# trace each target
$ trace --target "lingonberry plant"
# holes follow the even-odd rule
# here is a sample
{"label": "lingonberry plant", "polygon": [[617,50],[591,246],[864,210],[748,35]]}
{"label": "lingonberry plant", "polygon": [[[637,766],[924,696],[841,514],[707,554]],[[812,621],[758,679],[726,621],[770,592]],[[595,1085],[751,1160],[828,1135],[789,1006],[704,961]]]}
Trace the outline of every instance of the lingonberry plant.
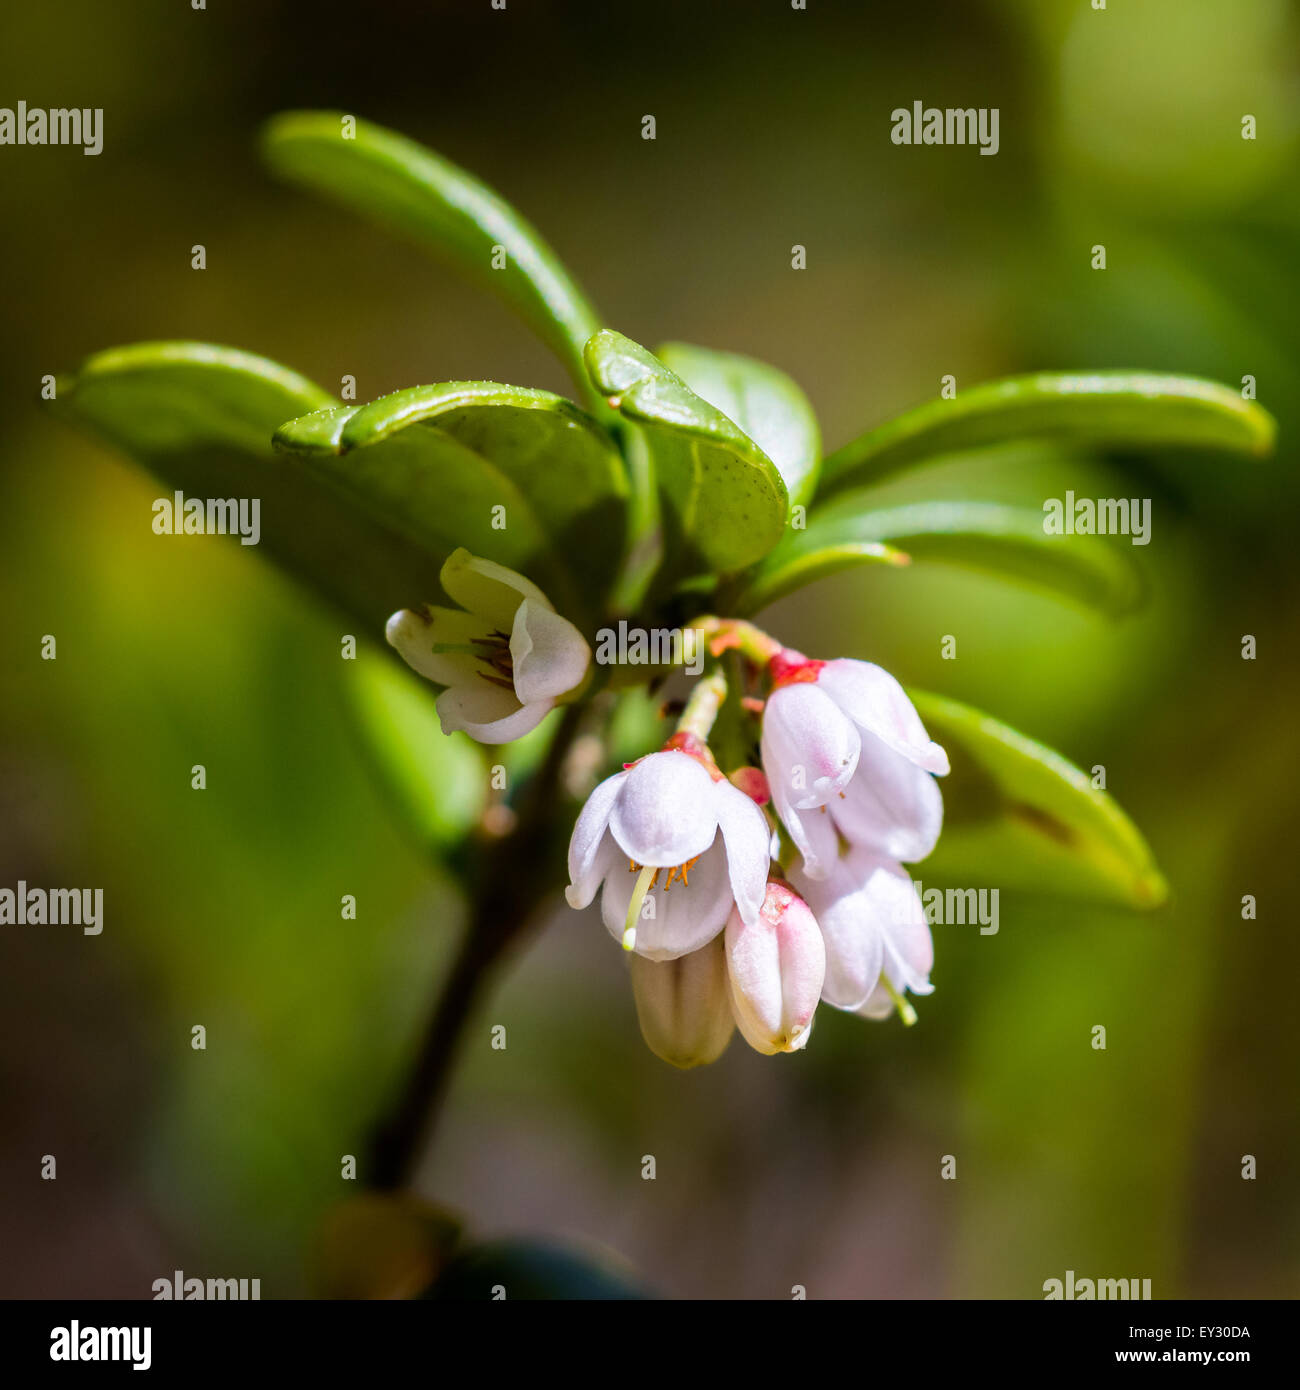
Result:
{"label": "lingonberry plant", "polygon": [[[569,369],[579,402],[540,390],[473,380],[414,386],[365,404],[339,400],[288,368],[241,351],[191,342],[147,343],[100,352],[57,383],[56,407],[190,495],[260,498],[263,551],[436,686],[440,733],[430,727],[430,704],[387,657],[344,667],[361,727],[399,807],[464,882],[472,916],[408,1082],[376,1135],[368,1176],[380,1188],[404,1183],[436,1112],[464,1022],[508,948],[565,879],[572,908],[594,904],[627,955],[643,1035],[656,1054],[681,1067],[715,1060],[736,1028],[759,1053],[795,1052],[808,1044],[818,1002],[873,1018],[915,1019],[911,997],[929,995],[933,949],[927,916],[906,868],[940,847],[934,871],[950,881],[1026,885],[1153,908],[1167,891],[1144,840],[1112,799],[1060,756],[969,706],[904,687],[879,666],[833,652],[809,658],[753,623],[766,605],[837,570],[944,558],[1028,581],[1114,616],[1141,596],[1131,559],[1096,538],[1048,534],[1040,507],[954,501],[881,506],[873,485],[906,466],[1004,441],[1043,440],[1081,450],[1195,447],[1259,454],[1270,449],[1274,423],[1256,404],[1213,382],[1132,371],[1038,373],[965,389],[884,423],[823,457],[815,415],[800,389],[779,370],[744,357],[671,343],[652,353],[605,325],[545,243],[506,203],[461,170],[407,140],[342,114],[294,112],[269,124],[263,151],[279,174],[424,242],[513,307]],[[673,665],[593,660],[609,627],[695,638],[706,659],[658,728],[645,719]],[[490,766],[480,746],[523,741]]]}

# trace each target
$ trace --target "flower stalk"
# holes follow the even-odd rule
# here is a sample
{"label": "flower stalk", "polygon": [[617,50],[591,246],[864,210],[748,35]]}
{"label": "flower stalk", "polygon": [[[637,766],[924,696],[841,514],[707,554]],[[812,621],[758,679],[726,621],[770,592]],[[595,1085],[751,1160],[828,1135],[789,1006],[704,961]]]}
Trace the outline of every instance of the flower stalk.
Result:
{"label": "flower stalk", "polygon": [[686,625],[699,631],[708,643],[711,654],[717,657],[728,651],[737,651],[757,667],[763,667],[782,651],[781,644],[757,626],[745,620],[706,615]]}
{"label": "flower stalk", "polygon": [[677,725],[677,733],[694,736],[703,744],[707,744],[716,720],[728,693],[727,679],[719,669],[698,681],[693,689]]}

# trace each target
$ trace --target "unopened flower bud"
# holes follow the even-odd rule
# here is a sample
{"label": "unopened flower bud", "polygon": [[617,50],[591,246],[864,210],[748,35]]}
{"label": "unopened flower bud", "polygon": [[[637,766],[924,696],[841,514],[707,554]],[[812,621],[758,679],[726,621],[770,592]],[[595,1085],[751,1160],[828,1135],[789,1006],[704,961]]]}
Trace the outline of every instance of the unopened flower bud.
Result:
{"label": "unopened flower bud", "polygon": [[630,955],[630,968],[639,1022],[645,1042],[658,1057],[683,1070],[712,1062],[725,1050],[734,1028],[728,992],[726,962],[721,933],[704,947],[674,959],[659,962],[637,954]]}
{"label": "unopened flower bud", "polygon": [[748,925],[733,911],[725,930],[725,944],[734,1018],[749,1046],[766,1055],[799,1050],[806,1044],[824,980],[827,959],[821,932],[809,906],[787,884],[774,880],[768,883],[764,904],[755,923]]}

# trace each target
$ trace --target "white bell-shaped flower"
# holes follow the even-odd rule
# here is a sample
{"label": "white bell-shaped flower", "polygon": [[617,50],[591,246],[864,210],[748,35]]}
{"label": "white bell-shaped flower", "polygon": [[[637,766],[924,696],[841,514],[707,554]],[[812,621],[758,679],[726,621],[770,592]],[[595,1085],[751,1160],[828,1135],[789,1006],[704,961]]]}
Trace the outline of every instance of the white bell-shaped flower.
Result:
{"label": "white bell-shaped flower", "polygon": [[826,876],[814,878],[797,868],[790,873],[791,882],[806,900],[822,932],[827,956],[822,1000],[840,1009],[865,1012],[870,1017],[884,1017],[906,990],[921,996],[933,992],[928,976],[933,964],[933,943],[924,907],[909,874],[900,864],[860,845],[833,861]]}
{"label": "white bell-shaped flower", "polygon": [[753,922],[762,908],[770,858],[770,832],[765,816],[751,798],[711,770],[701,758],[675,748],[649,755],[596,786],[579,817],[570,842],[568,903],[576,908],[586,907],[600,891],[603,920],[612,935],[640,954],[654,960],[671,960],[700,949],[722,930],[734,905],[744,921]]}
{"label": "white bell-shaped flower", "polygon": [[830,873],[842,842],[871,848],[893,859],[916,862],[932,851],[942,824],[942,798],[933,775],[945,775],[950,767],[944,750],[929,737],[911,701],[893,676],[873,664],[845,659],[819,663],[788,653],[772,665],[778,680],[763,709],[762,760],[776,809],[802,856],[804,873],[816,879]]}
{"label": "white bell-shaped flower", "polygon": [[448,558],[441,571],[441,585],[461,610],[426,605],[417,610],[401,610],[388,620],[386,638],[413,670],[446,687],[435,704],[445,733],[462,730],[484,744],[506,743],[531,731],[556,704],[584,686],[590,665],[591,649],[575,626],[556,612],[544,593],[521,574],[459,548]]}

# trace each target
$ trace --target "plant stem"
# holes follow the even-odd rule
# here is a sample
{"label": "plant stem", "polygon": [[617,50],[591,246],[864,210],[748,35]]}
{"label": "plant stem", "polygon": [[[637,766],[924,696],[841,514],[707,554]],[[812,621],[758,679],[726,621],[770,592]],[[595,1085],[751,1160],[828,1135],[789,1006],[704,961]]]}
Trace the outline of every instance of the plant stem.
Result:
{"label": "plant stem", "polygon": [[727,693],[727,682],[721,671],[715,671],[699,681],[693,689],[677,725],[677,732],[693,734],[703,743],[707,743],[719,711]]}
{"label": "plant stem", "polygon": [[390,1190],[409,1185],[430,1141],[450,1084],[468,1021],[504,957],[523,932],[553,872],[550,860],[560,773],[581,719],[582,706],[568,706],[542,766],[524,789],[517,806],[518,820],[512,833],[494,842],[479,856],[471,887],[474,908],[456,957],[447,976],[410,1073],[394,1107],[375,1130],[370,1147],[369,1182],[379,1189]]}
{"label": "plant stem", "polygon": [[709,643],[712,654],[717,657],[727,650],[737,650],[748,660],[761,669],[782,650],[781,644],[753,623],[740,619],[731,619],[708,615],[696,618],[684,626],[698,630]]}

